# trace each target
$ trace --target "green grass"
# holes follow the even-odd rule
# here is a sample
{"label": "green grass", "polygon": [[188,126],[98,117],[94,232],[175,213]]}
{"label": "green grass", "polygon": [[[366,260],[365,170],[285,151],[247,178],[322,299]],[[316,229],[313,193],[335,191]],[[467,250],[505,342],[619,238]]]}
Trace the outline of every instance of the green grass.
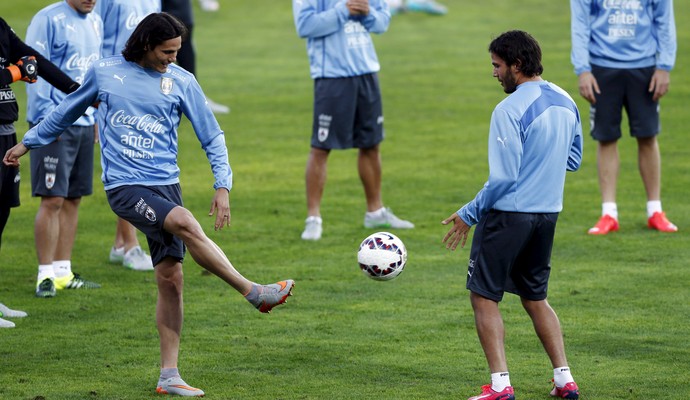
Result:
{"label": "green grass", "polygon": [[[324,238],[309,244],[299,240],[305,214],[303,173],[309,146],[312,92],[304,41],[296,36],[289,2],[257,0],[249,2],[223,2],[219,13],[196,13],[195,39],[198,55],[198,78],[210,98],[232,106],[232,114],[218,117],[227,137],[236,183],[231,195],[233,228],[214,233],[213,219],[206,216],[213,193],[211,170],[187,122],[181,128],[181,177],[185,203],[243,274],[262,283],[290,277],[298,282],[289,304],[268,315],[260,314],[218,279],[204,273],[189,257],[186,263],[185,322],[179,367],[186,381],[205,390],[209,399],[466,399],[488,381],[488,370],[475,333],[472,312],[464,286],[469,248],[448,253],[440,241],[447,230],[438,223],[474,196],[487,177],[486,138],[491,110],[505,95],[492,75],[487,43],[501,32],[515,28],[530,31],[543,45],[545,77],[572,93],[586,121],[589,109],[579,95],[570,63],[569,12],[567,2],[547,0],[465,2],[447,0],[451,12],[443,18],[416,14],[395,16],[389,32],[375,39],[381,63],[387,138],[382,147],[385,203],[418,226],[415,230],[397,232],[409,249],[408,269],[396,280],[384,283],[366,279],[356,267],[355,248],[371,231],[361,228],[365,206],[353,151],[332,153],[323,205]],[[569,176],[553,254],[550,300],[561,318],[570,363],[584,399],[679,399],[687,397],[689,286],[690,175],[686,141],[690,92],[690,2],[675,1],[679,49],[669,94],[662,101],[663,202],[669,216],[681,229],[672,235],[649,231],[645,225],[645,197],[637,169],[635,142],[628,137],[620,143],[622,165],[618,198],[622,231],[605,238],[585,235],[600,213],[594,142],[587,137],[582,170]],[[96,175],[93,195],[83,200],[73,260],[74,270],[104,285],[97,291],[61,292],[53,300],[33,297],[37,264],[33,241],[33,222],[39,201],[30,197],[28,158],[23,162],[22,207],[13,210],[0,253],[0,301],[31,314],[13,329],[0,329],[0,399],[158,399],[153,391],[160,365],[154,314],[156,287],[152,274],[129,271],[106,263],[116,224]],[[502,305],[507,333],[506,343],[512,380],[520,399],[548,399],[551,367],[517,298],[508,295]],[[50,1],[26,0],[21,3],[1,1],[0,13],[22,37],[32,15]],[[22,83],[15,84],[23,120],[26,103]]]}

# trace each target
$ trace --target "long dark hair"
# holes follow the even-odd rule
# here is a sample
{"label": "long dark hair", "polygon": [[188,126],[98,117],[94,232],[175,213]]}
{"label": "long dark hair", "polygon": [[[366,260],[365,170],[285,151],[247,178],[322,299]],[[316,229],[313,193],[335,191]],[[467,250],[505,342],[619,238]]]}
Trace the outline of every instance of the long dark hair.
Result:
{"label": "long dark hair", "polygon": [[541,63],[542,53],[538,42],[529,34],[523,31],[514,30],[503,33],[492,41],[489,46],[489,52],[494,54],[501,58],[509,66],[519,64],[519,69],[525,76],[532,77],[541,75],[543,72],[543,67]]}
{"label": "long dark hair", "polygon": [[140,61],[144,56],[147,51],[152,50],[157,46],[163,42],[180,36],[185,41],[188,31],[184,24],[175,17],[165,12],[150,14],[143,19],[137,26],[126,43],[125,47],[122,53],[124,57],[127,61],[136,62]]}

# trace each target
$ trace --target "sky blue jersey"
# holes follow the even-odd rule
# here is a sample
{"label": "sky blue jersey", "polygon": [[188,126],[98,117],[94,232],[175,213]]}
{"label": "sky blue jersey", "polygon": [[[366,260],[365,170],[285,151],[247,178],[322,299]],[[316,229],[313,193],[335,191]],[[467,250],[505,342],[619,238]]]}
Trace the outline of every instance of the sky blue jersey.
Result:
{"label": "sky blue jersey", "polygon": [[380,34],[388,29],[391,17],[387,2],[383,0],[369,0],[370,10],[369,15],[362,17],[351,17],[346,6],[346,2],[342,0],[293,0],[293,12],[296,29],[299,36],[307,39],[307,49],[310,65],[310,73],[312,78],[337,78],[357,76],[380,71],[380,66],[370,33]]}
{"label": "sky blue jersey", "polygon": [[136,27],[143,18],[152,13],[156,13],[161,11],[161,0],[98,0],[93,11],[99,14],[104,23],[104,34],[102,56],[120,55],[127,41]]}
{"label": "sky blue jersey", "polygon": [[[82,14],[69,6],[65,0],[43,8],[33,18],[28,26],[25,43],[32,47],[57,66],[73,80],[81,84],[88,69],[92,63],[100,58],[103,35],[103,28],[101,18],[95,13]],[[47,115],[65,99],[66,94],[55,88],[43,79],[39,79],[35,84],[26,85],[27,95],[27,121],[34,124],[38,122]],[[95,109],[91,108],[86,110],[80,118],[75,121],[74,125],[81,126],[91,126],[96,122],[93,116]]]}
{"label": "sky blue jersey", "polygon": [[571,0],[571,31],[572,43],[571,60],[577,75],[591,70],[591,64],[608,68],[629,69],[651,67],[669,71],[674,67],[677,47],[676,31],[672,0]]}
{"label": "sky blue jersey", "polygon": [[497,105],[493,112],[490,125],[488,149],[489,161],[489,179],[473,200],[466,204],[457,212],[464,222],[471,226],[477,223],[492,209],[511,212],[542,213],[561,212],[566,171],[576,171],[581,163],[583,146],[582,127],[578,109],[571,97],[555,84],[545,81],[530,81],[518,85],[517,90]]}
{"label": "sky blue jersey", "polygon": [[35,148],[51,142],[92,104],[100,100],[97,115],[101,150],[102,180],[106,190],[126,185],[168,185],[179,183],[179,168],[177,164],[178,144],[178,127],[183,113],[189,119],[210,163],[215,180],[214,188],[232,189],[232,176],[224,135],[206,101],[206,97],[193,75],[177,65],[171,64],[165,73],[143,68],[136,63],[127,61],[121,55],[98,60],[87,73],[81,87],[69,96],[38,125],[27,132],[21,141],[29,148]]}

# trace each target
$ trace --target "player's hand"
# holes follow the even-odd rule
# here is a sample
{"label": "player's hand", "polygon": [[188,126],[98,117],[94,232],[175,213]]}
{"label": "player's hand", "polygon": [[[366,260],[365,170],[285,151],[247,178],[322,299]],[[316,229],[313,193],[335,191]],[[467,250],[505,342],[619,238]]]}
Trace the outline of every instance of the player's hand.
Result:
{"label": "player's hand", "polygon": [[579,74],[578,81],[579,91],[582,97],[584,98],[592,104],[596,104],[596,99],[595,94],[599,94],[601,93],[596,79],[592,73],[588,71]]}
{"label": "player's hand", "polygon": [[653,93],[653,100],[657,101],[668,92],[670,81],[670,75],[669,71],[662,70],[660,69],[656,69],[653,75],[648,89],[650,93]]}
{"label": "player's hand", "polygon": [[38,68],[36,58],[33,56],[24,56],[15,64],[19,69],[21,73],[21,80],[29,83],[33,83],[37,81],[38,75]]}
{"label": "player's hand", "polygon": [[215,212],[216,216],[214,227],[216,231],[223,228],[225,226],[230,226],[231,218],[229,199],[229,191],[225,188],[218,188],[211,203],[211,207],[208,216],[212,216]]}
{"label": "player's hand", "polygon": [[463,247],[465,246],[468,234],[471,227],[462,220],[457,213],[454,213],[440,223],[444,225],[449,225],[452,221],[453,225],[443,238],[443,243],[446,243],[446,248],[452,251],[456,250],[459,243]]}
{"label": "player's hand", "polygon": [[347,0],[346,4],[351,16],[364,15],[369,15],[369,0]]}
{"label": "player's hand", "polygon": [[16,145],[8,150],[4,156],[3,163],[8,166],[15,167],[19,167],[20,165],[19,158],[28,152],[30,150],[21,142]]}

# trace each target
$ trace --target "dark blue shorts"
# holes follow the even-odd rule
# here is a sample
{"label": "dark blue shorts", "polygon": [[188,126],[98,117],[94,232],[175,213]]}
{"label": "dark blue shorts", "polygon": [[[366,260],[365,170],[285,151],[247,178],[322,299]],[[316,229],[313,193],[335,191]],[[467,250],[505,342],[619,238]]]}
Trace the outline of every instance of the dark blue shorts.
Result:
{"label": "dark blue shorts", "polygon": [[326,149],[373,148],[384,139],[382,104],[377,74],[367,74],[359,76],[343,78],[323,78],[315,80],[314,89],[314,104],[313,129],[311,147]]}
{"label": "dark blue shorts", "polygon": [[94,134],[94,126],[70,126],[60,136],[57,140],[49,144],[30,151],[32,196],[52,196],[68,198],[76,198],[92,194],[93,188]]}
{"label": "dark blue shorts", "polygon": [[558,213],[521,213],[492,210],[476,226],[471,249],[466,287],[470,291],[500,303],[506,290],[528,300],[538,301],[546,299],[551,266],[550,259]]}
{"label": "dark blue shorts", "polygon": [[590,107],[590,116],[591,136],[598,141],[615,141],[621,138],[622,109],[626,110],[631,136],[641,138],[657,136],[660,131],[659,103],[653,100],[653,94],[648,91],[651,79],[655,71],[655,67],[632,69],[616,69],[592,66],[592,73],[596,79],[601,93],[596,95],[596,103]]}
{"label": "dark blue shorts", "polygon": [[[0,208],[5,208],[18,207],[20,203],[19,187],[20,181],[20,171],[18,167],[13,167],[7,166],[0,161]],[[0,153],[4,157],[5,153],[17,143],[16,133],[8,135],[0,135]]]}
{"label": "dark blue shorts", "polygon": [[182,205],[181,189],[179,184],[163,186],[122,186],[106,191],[107,198],[112,210],[121,218],[129,222],[146,235],[149,248],[154,266],[161,262],[165,257],[172,257],[182,262],[186,250],[184,244],[179,238],[164,230],[164,223],[165,219],[172,209]]}

